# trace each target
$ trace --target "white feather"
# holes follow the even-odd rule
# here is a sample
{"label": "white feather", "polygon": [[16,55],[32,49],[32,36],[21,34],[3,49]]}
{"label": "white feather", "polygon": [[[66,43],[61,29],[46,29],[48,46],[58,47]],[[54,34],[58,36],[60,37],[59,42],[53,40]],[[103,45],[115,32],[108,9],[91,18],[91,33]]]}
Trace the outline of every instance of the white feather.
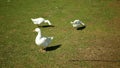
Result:
{"label": "white feather", "polygon": [[41,35],[41,31],[38,27],[37,29],[36,27],[35,32],[39,32],[38,33],[35,40],[36,45],[41,46],[47,47],[51,42],[53,39],[53,37],[44,37]]}
{"label": "white feather", "polygon": [[73,27],[78,27],[85,26],[85,25],[82,21],[78,20],[75,20],[72,22],[71,23]]}
{"label": "white feather", "polygon": [[44,23],[48,23],[48,25],[51,25],[51,22],[48,20],[44,20],[46,19],[39,17],[41,18],[34,18],[36,19],[31,18],[32,22],[35,24],[39,25],[44,22]]}

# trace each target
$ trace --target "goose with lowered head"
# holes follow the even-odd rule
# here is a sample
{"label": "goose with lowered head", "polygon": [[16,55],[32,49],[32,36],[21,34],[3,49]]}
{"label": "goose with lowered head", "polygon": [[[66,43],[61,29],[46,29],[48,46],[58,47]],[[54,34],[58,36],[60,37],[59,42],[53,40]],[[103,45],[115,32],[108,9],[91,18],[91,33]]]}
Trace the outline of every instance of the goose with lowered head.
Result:
{"label": "goose with lowered head", "polygon": [[78,20],[73,20],[75,21],[71,22],[72,26],[76,28],[85,26],[85,25],[82,21]]}
{"label": "goose with lowered head", "polygon": [[49,24],[47,25],[52,25],[50,21],[49,20],[45,20],[45,19],[41,17],[39,18],[34,18],[36,19],[31,18],[32,22],[37,25],[40,25],[42,22],[47,23]]}

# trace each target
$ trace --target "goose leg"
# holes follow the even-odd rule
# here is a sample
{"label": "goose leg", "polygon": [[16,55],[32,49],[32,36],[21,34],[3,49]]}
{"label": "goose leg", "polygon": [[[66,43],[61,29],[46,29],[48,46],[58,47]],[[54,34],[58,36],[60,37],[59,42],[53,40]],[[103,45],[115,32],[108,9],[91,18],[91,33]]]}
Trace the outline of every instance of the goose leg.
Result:
{"label": "goose leg", "polygon": [[42,52],[42,48],[41,49],[40,47],[39,52]]}
{"label": "goose leg", "polygon": [[43,53],[47,51],[43,48],[45,47],[41,47],[39,51]]}

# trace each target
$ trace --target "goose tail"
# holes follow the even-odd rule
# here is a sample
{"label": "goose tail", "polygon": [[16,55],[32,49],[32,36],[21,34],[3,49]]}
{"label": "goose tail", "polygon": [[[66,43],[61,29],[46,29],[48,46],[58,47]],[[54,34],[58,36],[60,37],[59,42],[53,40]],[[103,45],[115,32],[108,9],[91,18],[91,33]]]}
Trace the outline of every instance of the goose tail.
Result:
{"label": "goose tail", "polygon": [[48,37],[52,40],[53,40],[54,37]]}

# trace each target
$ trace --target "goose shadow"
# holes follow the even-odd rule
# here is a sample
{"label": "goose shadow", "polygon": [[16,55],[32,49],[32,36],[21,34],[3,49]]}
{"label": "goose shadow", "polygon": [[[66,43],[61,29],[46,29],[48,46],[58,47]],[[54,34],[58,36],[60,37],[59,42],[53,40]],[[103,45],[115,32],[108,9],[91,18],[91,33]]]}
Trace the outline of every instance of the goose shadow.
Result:
{"label": "goose shadow", "polygon": [[48,47],[43,50],[49,51],[52,51],[57,49],[62,45],[60,44],[57,45]]}
{"label": "goose shadow", "polygon": [[75,29],[77,30],[82,30],[86,28],[86,26],[82,26],[84,27],[79,27]]}
{"label": "goose shadow", "polygon": [[44,28],[51,27],[56,27],[53,25],[43,25],[41,26],[37,26],[40,27]]}

